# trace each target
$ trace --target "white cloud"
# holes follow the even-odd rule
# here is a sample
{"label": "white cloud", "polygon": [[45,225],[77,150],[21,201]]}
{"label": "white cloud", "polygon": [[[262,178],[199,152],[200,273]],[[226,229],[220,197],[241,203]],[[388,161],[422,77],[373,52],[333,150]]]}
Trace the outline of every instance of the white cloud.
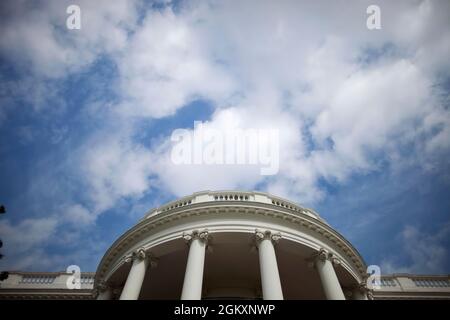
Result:
{"label": "white cloud", "polygon": [[[377,170],[377,163],[373,161],[374,153],[395,159],[395,150],[405,144],[416,140],[422,134],[441,128],[429,138],[425,152],[432,153],[450,144],[446,133],[448,115],[431,89],[436,79],[427,61],[445,54],[447,49],[439,45],[450,33],[425,41],[424,36],[433,30],[442,29],[446,22],[438,4],[424,2],[418,6],[402,3],[393,5],[387,2],[381,4],[384,30],[377,33],[365,29],[365,3],[344,12],[339,10],[342,3],[328,4],[331,13],[340,11],[339,15],[323,12],[321,4],[290,2],[279,4],[248,1],[239,12],[230,4],[208,4],[193,2],[175,14],[170,8],[148,13],[140,25],[134,27],[135,33],[128,37],[123,51],[114,56],[119,68],[120,93],[124,100],[116,106],[118,121],[128,121],[130,115],[137,118],[169,116],[195,97],[202,97],[211,101],[218,108],[207,125],[219,130],[236,123],[243,128],[278,127],[282,132],[279,175],[269,178],[258,175],[258,171],[246,166],[213,166],[209,165],[175,166],[169,161],[170,147],[167,141],[153,151],[132,142],[132,132],[116,138],[116,142],[102,142],[85,148],[84,170],[98,202],[105,208],[121,197],[138,196],[150,188],[147,177],[154,173],[169,192],[179,195],[205,189],[250,188],[265,182],[268,190],[309,203],[320,200],[325,194],[316,184],[320,178],[343,182],[353,173]],[[410,33],[401,26],[406,19],[416,21]],[[441,114],[436,121],[423,121],[432,114]],[[433,22],[422,20],[431,14],[439,17]],[[392,52],[383,48],[392,43],[395,48]],[[420,54],[429,51],[427,59]],[[422,163],[429,163],[426,155]],[[125,170],[121,163],[129,164]],[[448,67],[442,62],[443,71]]]}
{"label": "white cloud", "polygon": [[95,215],[94,215],[88,210],[83,206],[79,204],[75,204],[63,208],[61,211],[63,212],[63,218],[68,222],[73,224],[82,226],[83,225],[87,225],[92,224],[95,220]]}
{"label": "white cloud", "polygon": [[121,0],[117,1],[76,1],[81,9],[81,18],[82,24],[80,30],[67,30],[66,25],[67,15],[66,8],[73,3],[69,1],[51,1],[33,4],[27,1],[21,1],[6,2],[2,4],[2,18],[0,24],[0,50],[17,64],[24,66],[35,75],[47,78],[61,78],[72,72],[76,72],[92,63],[99,55],[115,53],[126,45],[127,32],[136,25],[137,15],[137,2]]}
{"label": "white cloud", "polygon": [[[75,204],[60,207],[57,211],[52,211],[47,215],[40,217],[26,218],[18,222],[14,223],[7,219],[0,222],[0,233],[4,246],[1,251],[5,255],[0,263],[2,269],[23,271],[27,270],[36,271],[55,271],[55,267],[60,271],[65,269],[68,265],[75,264],[83,265],[90,269],[84,271],[94,271],[101,255],[109,244],[92,236],[88,237],[84,236],[92,228],[92,224],[96,217],[81,205]],[[54,248],[59,247],[55,252],[51,252],[50,246]]]}
{"label": "white cloud", "polygon": [[417,1],[414,5],[408,5],[407,1],[400,4],[400,14],[392,10],[387,12],[391,17],[393,26],[390,31],[394,43],[404,47],[412,56],[412,58],[427,74],[432,76],[440,73],[444,74],[450,72],[450,63],[448,57],[450,54],[450,33],[448,30],[448,23],[450,16],[450,2],[443,0],[434,1],[430,0]]}
{"label": "white cloud", "polygon": [[403,248],[402,248],[407,257],[411,260],[411,264],[399,264],[395,261],[401,260],[397,258],[388,258],[383,261],[381,267],[382,273],[413,273],[436,274],[446,273],[445,264],[448,257],[448,251],[444,243],[444,242],[448,240],[450,233],[450,226],[447,224],[435,234],[428,234],[423,232],[415,227],[409,225],[405,226],[400,236],[402,241]]}
{"label": "white cloud", "polygon": [[[128,122],[129,116],[158,118],[170,115],[192,100],[200,97],[211,101],[218,109],[208,125],[220,128],[223,114],[231,112],[242,127],[259,127],[271,124],[282,129],[281,167],[279,176],[267,179],[246,168],[195,167],[190,170],[171,167],[162,148],[152,151],[132,142],[133,133],[125,132],[124,136],[86,144],[80,156],[87,182],[92,188],[98,211],[108,208],[119,198],[140,195],[149,188],[148,175],[155,173],[170,191],[179,194],[197,189],[251,187],[265,181],[269,189],[307,201],[316,201],[324,195],[316,186],[319,177],[344,181],[351,173],[377,169],[370,156],[416,138],[411,132],[416,122],[436,112],[439,108],[430,88],[434,83],[437,69],[427,61],[437,61],[441,72],[447,72],[448,41],[446,3],[425,1],[416,4],[381,2],[383,30],[370,32],[365,26],[367,4],[362,2],[348,10],[342,11],[343,2],[327,3],[327,10],[323,10],[323,3],[288,1],[281,4],[265,1],[248,1],[238,10],[230,3],[206,3],[193,1],[183,4],[175,14],[169,7],[159,10],[140,11],[144,18],[138,23],[140,2],[85,2],[79,3],[82,11],[82,28],[79,33],[58,28],[65,25],[65,2],[48,4],[46,9],[23,2],[10,7],[11,16],[3,22],[1,51],[29,64],[35,74],[47,77],[60,77],[89,65],[99,56],[107,54],[117,63],[119,80],[117,90],[122,100],[115,106],[117,122]],[[430,140],[425,151],[431,153],[448,144],[448,121],[424,121],[417,131],[428,132],[437,127],[441,128]],[[198,171],[210,173],[215,180],[198,179]],[[383,51],[386,44],[394,44],[393,53]],[[361,57],[375,60],[367,65]],[[438,112],[448,119],[448,110]],[[285,194],[292,189],[303,190],[290,194]],[[182,182],[174,183],[176,177],[183,177]],[[405,29],[406,21],[411,21],[410,27]]]}
{"label": "white cloud", "polygon": [[81,167],[80,171],[89,191],[88,198],[92,205],[92,213],[96,215],[101,213],[105,210],[111,208],[116,201],[124,197],[139,197],[150,188],[149,180],[148,176],[151,174],[152,159],[149,150],[141,146],[132,143],[127,136],[124,137],[119,134],[112,134],[110,135],[99,135],[86,144],[78,151],[80,157]]}
{"label": "white cloud", "polygon": [[37,244],[42,245],[53,236],[58,222],[55,217],[46,217],[42,218],[28,218],[21,221],[17,224],[11,224],[8,220],[0,222],[0,233],[5,242],[8,243],[8,247],[11,248],[20,253],[27,251],[34,247]]}
{"label": "white cloud", "polygon": [[[326,108],[319,113],[311,132],[320,144],[326,138],[332,139],[334,145],[332,161],[341,161],[340,166],[342,170],[335,171],[333,166],[330,173],[324,172],[325,176],[332,175],[334,171],[338,175],[342,172],[370,166],[368,152],[379,150],[384,148],[395,139],[395,143],[402,143],[402,134],[407,133],[417,120],[422,118],[433,107],[430,103],[431,98],[429,90],[430,84],[417,67],[407,61],[401,60],[369,70],[361,70],[351,75],[336,88],[333,97],[328,103]],[[318,152],[318,160],[322,161]]]}
{"label": "white cloud", "polygon": [[130,39],[126,49],[117,61],[119,69],[122,94],[127,101],[119,106],[120,112],[136,116],[160,117],[170,115],[191,100],[201,97],[221,103],[230,94],[232,87],[231,80],[220,65],[214,62],[214,58],[208,51],[203,40],[198,37],[195,26],[197,22],[183,16],[176,16],[171,9],[166,9],[161,12],[152,12],[148,13],[142,25]]}

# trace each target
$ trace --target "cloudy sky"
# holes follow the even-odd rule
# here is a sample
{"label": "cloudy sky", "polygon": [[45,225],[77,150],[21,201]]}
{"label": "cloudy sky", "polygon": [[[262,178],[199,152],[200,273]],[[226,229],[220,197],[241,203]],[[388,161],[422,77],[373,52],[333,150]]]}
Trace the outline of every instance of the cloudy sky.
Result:
{"label": "cloudy sky", "polygon": [[[0,219],[0,236],[3,241],[1,270],[64,271],[68,265],[78,264],[82,271],[94,271],[106,249],[150,208],[196,191],[234,189],[267,191],[313,208],[356,246],[368,264],[381,265],[381,272],[450,273],[450,1],[297,1],[23,1],[0,1],[0,201],[8,210]],[[207,128],[278,129],[280,137],[278,174],[263,176],[255,165],[176,165],[171,160],[172,132],[180,128],[195,132],[194,121],[202,121]],[[381,8],[381,30],[368,30],[366,8],[373,3]],[[81,8],[81,30],[66,28],[67,7],[73,3]]]}

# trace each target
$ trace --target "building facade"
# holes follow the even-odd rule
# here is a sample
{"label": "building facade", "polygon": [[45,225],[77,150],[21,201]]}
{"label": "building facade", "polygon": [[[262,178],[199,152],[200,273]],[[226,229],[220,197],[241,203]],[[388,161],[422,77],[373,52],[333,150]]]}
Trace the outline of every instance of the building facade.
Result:
{"label": "building facade", "polygon": [[[366,264],[356,249],[315,212],[284,199],[266,193],[225,191],[221,192],[207,192],[193,194],[149,211],[137,224],[117,239],[104,255],[95,273],[84,273],[78,278],[66,273],[33,273],[11,272],[8,279],[0,283],[0,298],[13,299],[28,298],[55,299],[120,299],[124,300],[149,299],[329,299],[337,300],[353,299],[402,299],[406,298],[433,299],[450,299],[450,276],[429,276],[401,274],[383,276],[375,283],[379,287],[372,287],[373,282],[368,277]],[[80,283],[79,289],[70,289],[68,285],[71,281]]]}

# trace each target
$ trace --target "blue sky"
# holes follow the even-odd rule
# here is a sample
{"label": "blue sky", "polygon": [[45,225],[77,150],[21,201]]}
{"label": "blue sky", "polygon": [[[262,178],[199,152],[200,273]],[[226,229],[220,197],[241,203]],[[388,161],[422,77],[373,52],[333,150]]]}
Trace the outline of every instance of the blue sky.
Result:
{"label": "blue sky", "polygon": [[[4,243],[0,268],[12,270],[57,271],[76,263],[84,271],[94,271],[103,254],[116,238],[133,225],[150,208],[199,190],[248,189],[274,193],[314,209],[356,246],[368,264],[381,265],[381,272],[450,273],[450,160],[450,116],[449,111],[450,65],[450,6],[448,1],[380,1],[382,30],[368,30],[366,8],[373,2],[358,1],[350,7],[343,1],[245,1],[240,3],[208,1],[95,1],[3,1],[0,7],[0,200],[9,211],[0,218],[0,236]],[[195,133],[194,121],[202,121],[209,129],[222,130],[236,126],[243,129],[277,128],[280,133],[280,166],[277,174],[265,177],[251,165],[175,165],[171,160],[171,133],[180,127]],[[81,30],[66,29],[66,7],[74,2],[81,7]]]}

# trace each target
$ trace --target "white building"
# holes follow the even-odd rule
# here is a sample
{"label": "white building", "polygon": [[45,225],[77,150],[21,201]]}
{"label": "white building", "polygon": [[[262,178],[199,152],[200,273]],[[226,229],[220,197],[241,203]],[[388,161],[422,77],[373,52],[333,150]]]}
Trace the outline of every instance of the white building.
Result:
{"label": "white building", "polygon": [[286,200],[266,193],[224,191],[220,192],[199,192],[172,202],[150,211],[136,225],[121,236],[106,252],[95,273],[81,273],[81,289],[68,289],[67,280],[76,278],[66,273],[35,273],[11,272],[8,279],[0,283],[0,298],[13,299],[23,298],[148,299],[216,299],[390,299],[411,298],[450,299],[450,276],[429,276],[403,274],[382,276],[378,289],[371,290],[367,288],[367,266],[356,249],[315,212]]}

